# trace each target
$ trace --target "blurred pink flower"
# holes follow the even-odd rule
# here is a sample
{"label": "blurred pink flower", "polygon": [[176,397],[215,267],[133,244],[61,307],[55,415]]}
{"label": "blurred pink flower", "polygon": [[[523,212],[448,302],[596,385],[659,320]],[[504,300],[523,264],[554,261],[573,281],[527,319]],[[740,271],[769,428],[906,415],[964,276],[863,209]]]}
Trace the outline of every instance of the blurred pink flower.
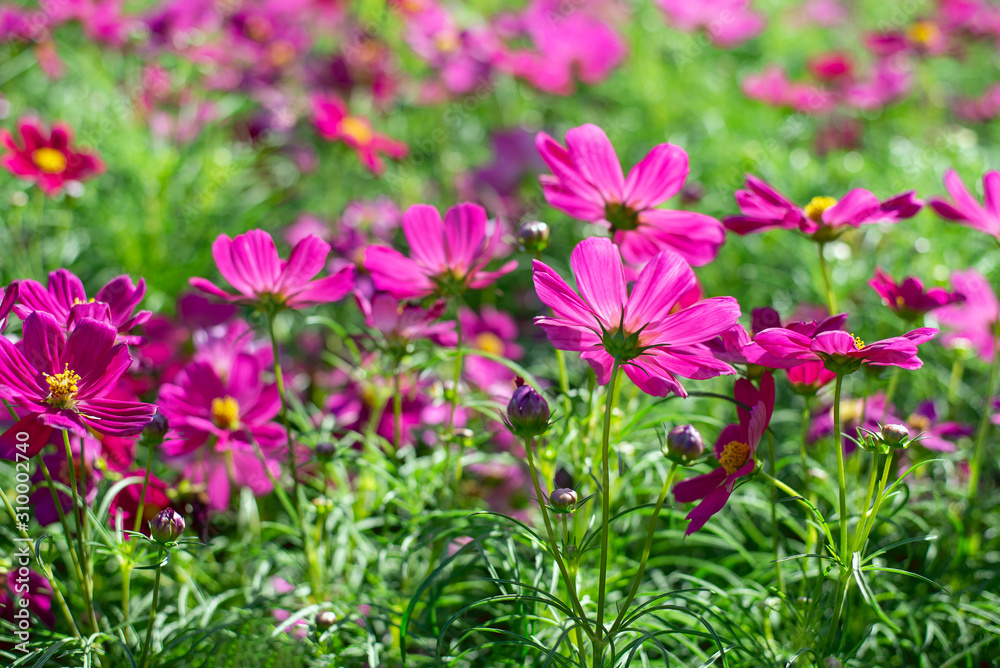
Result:
{"label": "blurred pink flower", "polygon": [[764,17],[750,9],[751,0],[656,0],[656,3],[665,14],[669,24],[681,31],[692,32],[704,28],[712,42],[723,48],[732,48],[760,34],[766,25]]}
{"label": "blurred pink flower", "polygon": [[990,235],[1000,241],[1000,171],[988,171],[982,178],[984,194],[985,193],[982,206],[970,193],[955,170],[951,169],[945,173],[944,184],[951,197],[950,201],[940,197],[933,197],[928,200],[928,204],[939,216],[962,224]]}
{"label": "blurred pink flower", "polygon": [[[459,320],[464,343],[468,347],[515,361],[520,360],[523,356],[523,348],[516,343],[518,332],[517,322],[510,315],[489,306],[483,306],[478,314],[467,307],[459,310]],[[464,374],[472,384],[491,394],[501,396],[510,394],[510,385],[517,375],[504,364],[469,353],[464,363]]]}
{"label": "blurred pink flower", "polygon": [[934,338],[939,330],[932,328],[920,328],[899,336],[866,344],[857,337],[841,330],[825,331],[810,335],[784,328],[771,328],[761,332],[754,337],[753,344],[743,350],[751,362],[774,368],[791,368],[807,361],[822,360],[828,367],[833,366],[852,372],[864,364],[872,366],[898,366],[905,369],[919,369],[923,363],[917,356],[917,346]]}
{"label": "blurred pink flower", "polygon": [[405,143],[397,141],[374,131],[370,120],[364,117],[349,114],[346,104],[338,96],[325,96],[316,94],[312,99],[313,120],[319,134],[324,138],[331,141],[341,141],[353,149],[363,164],[376,175],[384,172],[385,166],[380,154],[384,153],[394,159],[401,159],[409,153]]}
{"label": "blurred pink flower", "polygon": [[906,320],[914,320],[931,310],[956,302],[963,301],[964,297],[957,293],[949,293],[944,288],[933,287],[925,290],[922,283],[918,278],[911,276],[905,278],[901,283],[897,284],[892,277],[877,266],[874,277],[868,283],[882,299],[886,306]]}
{"label": "blurred pink flower", "polygon": [[8,129],[0,130],[0,143],[7,152],[0,158],[0,164],[14,175],[26,180],[34,181],[50,197],[62,191],[68,181],[84,181],[105,172],[105,165],[95,153],[79,150],[73,146],[73,131],[67,124],[55,123],[49,133],[36,118],[23,118],[18,122],[19,145]]}
{"label": "blurred pink flower", "polygon": [[986,278],[974,269],[963,271],[953,272],[951,279],[955,292],[965,297],[965,302],[951,304],[935,310],[933,315],[946,331],[942,338],[942,343],[948,347],[972,347],[984,361],[989,362],[993,360],[1000,331],[1000,303]]}

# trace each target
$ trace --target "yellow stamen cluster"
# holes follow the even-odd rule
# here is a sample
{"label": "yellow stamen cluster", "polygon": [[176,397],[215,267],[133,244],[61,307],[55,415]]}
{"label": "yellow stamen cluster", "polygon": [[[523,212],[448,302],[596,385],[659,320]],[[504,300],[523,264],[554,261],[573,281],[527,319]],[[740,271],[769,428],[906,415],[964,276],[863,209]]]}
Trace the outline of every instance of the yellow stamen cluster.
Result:
{"label": "yellow stamen cluster", "polygon": [[937,25],[930,21],[918,21],[909,26],[906,32],[906,36],[911,42],[921,45],[927,45],[936,40],[940,34],[940,30]]}
{"label": "yellow stamen cluster", "polygon": [[925,432],[931,427],[931,420],[925,416],[913,414],[907,420],[907,425],[911,430],[911,432]]}
{"label": "yellow stamen cluster", "polygon": [[732,475],[740,468],[745,465],[748,459],[750,451],[750,446],[746,443],[736,441],[732,441],[725,445],[722,452],[718,458],[719,462],[725,470],[728,475]]}
{"label": "yellow stamen cluster", "polygon": [[498,356],[503,355],[504,351],[504,343],[498,336],[490,332],[484,332],[475,337],[475,346],[479,349]]}
{"label": "yellow stamen cluster", "polygon": [[447,53],[453,52],[459,48],[460,41],[457,35],[452,31],[444,31],[434,37],[434,43],[440,51]]}
{"label": "yellow stamen cluster", "polygon": [[213,399],[211,407],[212,421],[217,427],[231,431],[238,430],[240,425],[239,410],[239,404],[235,399],[227,395],[227,396]]}
{"label": "yellow stamen cluster", "polygon": [[828,209],[837,204],[837,199],[825,196],[816,196],[804,208],[804,212],[806,216],[815,222],[822,222],[822,214]]}
{"label": "yellow stamen cluster", "polygon": [[364,119],[354,116],[346,116],[338,122],[338,131],[344,136],[352,139],[360,145],[367,145],[373,140],[374,134],[368,122]]}
{"label": "yellow stamen cluster", "polygon": [[74,306],[79,304],[88,303],[95,303],[96,299],[94,298],[90,298],[85,301],[80,299],[81,298],[74,298],[73,304]]}
{"label": "yellow stamen cluster", "polygon": [[36,150],[32,153],[32,159],[37,167],[44,172],[51,174],[58,174],[64,172],[67,166],[67,158],[62,152],[56,149],[48,147],[44,147]]}
{"label": "yellow stamen cluster", "polygon": [[856,334],[853,338],[856,349],[860,351],[864,349],[865,345],[864,341],[859,338]]}
{"label": "yellow stamen cluster", "polygon": [[64,367],[64,372],[53,375],[45,374],[46,380],[49,387],[49,394],[45,401],[51,405],[63,408],[67,408],[71,406],[74,399],[79,390],[78,384],[81,378],[78,374],[68,368],[68,364]]}

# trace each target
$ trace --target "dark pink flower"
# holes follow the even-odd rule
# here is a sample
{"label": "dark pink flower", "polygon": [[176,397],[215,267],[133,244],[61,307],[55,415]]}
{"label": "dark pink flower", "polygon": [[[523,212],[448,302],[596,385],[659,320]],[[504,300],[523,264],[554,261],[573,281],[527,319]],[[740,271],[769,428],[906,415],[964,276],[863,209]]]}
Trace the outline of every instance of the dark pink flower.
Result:
{"label": "dark pink flower", "polygon": [[338,301],[348,294],[353,286],[353,266],[345,267],[333,275],[317,280],[311,280],[323,268],[330,249],[328,244],[313,236],[308,236],[295,246],[287,260],[279,258],[273,239],[268,233],[255,228],[233,239],[227,235],[221,234],[213,244],[213,255],[220,273],[241,294],[233,295],[225,292],[206,279],[196,277],[189,279],[192,286],[204,292],[229,301],[239,301],[294,309]]}
{"label": "dark pink flower", "polygon": [[925,290],[921,281],[915,277],[906,277],[900,284],[896,284],[892,277],[877,266],[875,273],[869,284],[882,299],[884,304],[906,320],[913,320],[934,309],[953,303],[963,301],[964,297],[957,293],[950,293],[942,288],[935,287]]}
{"label": "dark pink flower", "polygon": [[712,262],[725,239],[725,231],[719,221],[707,215],[686,211],[654,208],[680,192],[689,171],[687,154],[681,147],[666,143],[655,146],[625,177],[613,146],[602,129],[591,123],[566,131],[566,148],[541,131],[535,138],[538,151],[553,173],[539,177],[549,205],[577,219],[601,224],[610,228],[614,241],[621,246],[622,255],[628,263],[643,264],[664,248],[677,252],[690,264],[698,266]]}
{"label": "dark pink flower", "polygon": [[412,341],[424,338],[430,339],[439,345],[450,346],[457,342],[457,335],[454,321],[436,322],[445,312],[447,305],[446,300],[440,299],[426,309],[417,305],[406,304],[388,293],[376,293],[370,301],[360,292],[355,291],[355,298],[368,326],[380,331],[390,344],[403,346]]}
{"label": "dark pink flower", "polygon": [[313,121],[320,135],[329,141],[342,141],[353,149],[363,164],[376,175],[384,172],[385,166],[380,154],[384,153],[394,159],[401,159],[409,153],[406,144],[375,132],[369,119],[364,117],[350,114],[345,103],[337,96],[314,95],[312,101]]}
{"label": "dark pink flower", "polygon": [[[11,628],[18,628],[18,618],[14,615],[19,609],[26,608],[46,626],[53,629],[56,624],[55,614],[53,610],[53,594],[51,585],[45,576],[33,570],[25,568],[26,578],[16,569],[6,573],[0,573],[0,618],[9,623]],[[0,648],[4,648],[6,642],[0,642]],[[5,633],[9,638],[13,634]]]}
{"label": "dark pink flower", "polygon": [[786,370],[787,377],[794,391],[798,394],[806,396],[813,396],[823,387],[835,379],[835,373],[826,368],[825,364],[820,361],[806,361],[799,365]]}
{"label": "dark pink flower", "polygon": [[487,238],[487,219],[485,210],[477,204],[461,203],[449,208],[443,221],[436,208],[425,204],[413,205],[405,212],[402,223],[404,234],[410,247],[412,259],[391,248],[375,245],[368,247],[365,253],[364,267],[371,273],[376,289],[387,291],[400,299],[422,298],[434,294],[448,295],[468,288],[479,289],[494,283],[499,277],[513,271],[517,265],[516,259],[505,263],[499,270],[490,272],[483,270],[493,258],[503,228],[498,220],[491,236]]}
{"label": "dark pink flower", "polygon": [[738,408],[739,424],[728,424],[720,433],[714,448],[714,455],[721,465],[708,473],[675,484],[673,491],[675,499],[681,503],[701,501],[686,517],[690,523],[684,535],[689,535],[701,529],[713,515],[722,510],[732,493],[736,483],[740,478],[751,474],[755,467],[755,455],[760,441],[769,423],[774,406],[775,388],[772,376],[768,372],[761,378],[759,391],[748,379],[738,379],[734,391],[735,398],[745,405],[753,406],[752,410],[748,412],[742,408]]}
{"label": "dark pink flower", "polygon": [[19,283],[16,280],[5,288],[0,288],[0,336],[6,327],[8,317],[14,306],[19,296]]}
{"label": "dark pink flower", "polygon": [[736,372],[731,366],[714,358],[708,351],[694,346],[710,340],[735,325],[741,310],[733,297],[720,297],[701,300],[682,310],[671,312],[677,301],[695,282],[694,273],[679,255],[671,251],[661,251],[645,265],[629,296],[619,249],[607,238],[591,237],[583,241],[572,251],[570,263],[579,289],[578,296],[553,269],[538,260],[534,261],[534,283],[539,299],[553,310],[553,316],[536,317],[534,322],[543,328],[553,346],[562,350],[581,351],[581,357],[594,367],[600,385],[609,382],[614,360],[618,359],[629,378],[643,391],[654,396],[688,395],[674,374],[698,380]]}
{"label": "dark pink flower", "polygon": [[[478,314],[467,308],[460,309],[459,318],[464,344],[470,348],[516,361],[521,359],[524,353],[523,348],[517,344],[518,330],[516,321],[509,314],[484,305]],[[510,386],[516,375],[502,363],[471,354],[464,361],[464,374],[472,384],[492,394],[501,396],[510,392]]]}
{"label": "dark pink flower", "polygon": [[938,197],[933,197],[928,200],[929,206],[941,217],[957,222],[990,235],[1000,240],[1000,171],[989,171],[983,177],[984,200],[982,205],[970,194],[955,170],[947,170],[944,179],[944,184],[951,197],[951,201]]}
{"label": "dark pink flower", "polygon": [[[118,515],[122,515],[122,528],[128,531],[135,531],[135,523],[138,512],[143,490],[143,481],[137,481],[121,489],[111,501],[108,516],[109,525],[115,528]],[[151,473],[144,500],[142,521],[138,532],[150,535],[149,522],[162,510],[171,507],[172,503],[168,493],[168,484]],[[128,477],[136,477],[145,478],[146,472],[143,468],[126,473]]]}
{"label": "dark pink flower", "polygon": [[0,164],[14,175],[35,182],[49,197],[60,193],[68,181],[83,181],[103,173],[106,165],[94,154],[76,149],[73,145],[73,131],[67,124],[55,123],[49,133],[37,119],[25,118],[20,120],[18,126],[21,142],[17,143],[11,133],[7,129],[0,130],[0,143],[8,152],[0,158]]}
{"label": "dark pink flower", "polygon": [[971,425],[950,421],[939,421],[934,401],[924,401],[918,405],[914,411],[907,419],[905,423],[914,438],[920,437],[916,442],[929,450],[940,452],[954,452],[958,449],[953,440],[963,437],[970,436],[975,432],[975,428]]}
{"label": "dark pink flower", "polygon": [[724,48],[731,48],[759,34],[765,27],[764,17],[750,9],[751,0],[706,0],[702,1],[682,0],[657,0],[656,3],[666,16],[671,26],[686,32],[693,32],[704,27],[713,43]]}
{"label": "dark pink flower", "polygon": [[118,331],[120,340],[130,344],[141,343],[141,337],[127,335],[132,329],[147,322],[152,314],[148,311],[134,311],[145,296],[146,288],[144,279],[140,279],[138,285],[134,284],[129,276],[123,275],[114,278],[101,289],[94,298],[88,298],[81,280],[67,269],[59,269],[49,274],[47,287],[36,281],[29,279],[21,280],[19,302],[13,310],[22,320],[36,310],[44,311],[55,317],[62,327],[70,330],[83,318],[92,318],[111,325]]}
{"label": "dark pink flower", "polygon": [[865,224],[892,223],[917,215],[924,203],[916,198],[914,191],[909,191],[880,202],[871,192],[863,189],[852,189],[840,200],[825,196],[815,197],[803,207],[796,205],[768,184],[749,174],[745,177],[747,189],[736,191],[736,200],[743,215],[727,217],[723,222],[727,229],[742,235],[776,228],[787,229],[797,229],[819,241],[827,241],[836,237],[847,229]]}
{"label": "dark pink flower", "polygon": [[[102,467],[98,466],[102,453],[101,442],[86,435],[85,462],[81,461],[80,437],[71,437],[71,448],[74,464],[74,474],[78,491],[78,499],[87,506],[93,504],[98,494],[98,485],[104,477]],[[59,512],[53,500],[52,494],[45,482],[44,474],[39,468],[32,477],[32,482],[36,485],[36,489],[29,498],[29,502],[32,507],[34,519],[43,527],[59,521]],[[53,479],[71,489],[71,485],[66,456],[63,448],[59,447],[55,453],[41,455],[51,474]],[[69,515],[73,507],[73,499],[67,494],[57,489],[56,494],[64,514]]]}
{"label": "dark pink flower", "polygon": [[[865,398],[842,398],[840,405],[841,428],[843,433],[852,439],[861,439],[864,435],[863,430],[872,431],[878,433],[882,424],[900,423],[904,421],[894,414],[895,410],[891,404],[887,406],[885,393],[878,392]],[[812,443],[834,433],[833,402],[828,402],[813,414],[807,438]],[[845,452],[853,452],[857,445],[851,440],[844,440],[843,445]]]}
{"label": "dark pink flower", "polygon": [[805,114],[825,114],[836,108],[837,100],[833,93],[816,84],[791,82],[783,68],[770,64],[761,74],[752,74],[745,77],[741,84],[742,91],[748,98],[760,101],[772,106],[781,107],[788,107]]}
{"label": "dark pink flower", "polygon": [[1000,84],[992,84],[980,96],[972,98],[958,98],[952,103],[955,114],[964,120],[981,123],[988,122],[1000,116]]}
{"label": "dark pink flower", "polygon": [[942,338],[943,345],[950,347],[972,347],[984,361],[991,362],[995,353],[997,336],[1000,331],[1000,302],[987,280],[977,271],[971,269],[963,272],[953,272],[951,279],[955,292],[965,297],[965,301],[948,305],[934,311],[934,316],[947,331]]}
{"label": "dark pink flower", "polygon": [[931,328],[920,328],[900,336],[882,340],[867,345],[859,338],[841,330],[824,331],[814,335],[810,335],[783,328],[773,328],[762,331],[754,337],[753,345],[744,349],[748,359],[753,362],[774,368],[791,368],[806,361],[817,360],[824,362],[828,368],[833,367],[848,372],[853,372],[865,364],[872,366],[897,366],[907,369],[919,369],[923,363],[917,356],[917,346],[935,337],[939,330]]}
{"label": "dark pink flower", "polygon": [[[80,436],[86,435],[89,429],[113,436],[128,436],[138,434],[149,423],[157,408],[149,404],[107,398],[133,362],[126,345],[116,341],[117,333],[113,327],[90,318],[82,319],[68,337],[56,319],[47,313],[37,310],[24,321],[21,349],[0,336],[0,398],[11,402],[27,412],[26,416],[0,436],[0,457],[11,460],[16,451],[30,457],[38,453],[51,436],[54,429],[63,429]],[[27,451],[20,451],[15,436],[20,431],[31,435]]]}

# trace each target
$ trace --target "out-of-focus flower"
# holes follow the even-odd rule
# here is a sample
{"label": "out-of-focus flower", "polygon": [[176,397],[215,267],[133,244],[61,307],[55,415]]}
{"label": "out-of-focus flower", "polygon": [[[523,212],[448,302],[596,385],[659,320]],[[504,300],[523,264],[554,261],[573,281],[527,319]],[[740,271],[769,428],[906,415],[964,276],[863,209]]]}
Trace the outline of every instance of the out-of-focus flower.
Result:
{"label": "out-of-focus flower", "polygon": [[488,239],[486,212],[481,206],[469,203],[461,203],[449,208],[443,221],[437,209],[427,204],[413,205],[404,213],[402,226],[413,258],[408,258],[392,248],[375,245],[369,247],[365,253],[364,266],[371,274],[377,289],[387,291],[400,299],[422,298],[433,294],[450,295],[468,288],[477,289],[485,287],[516,268],[516,260],[509,261],[496,271],[485,271],[485,266],[492,260],[502,229],[498,220],[492,234]]}
{"label": "out-of-focus flower", "polygon": [[[104,477],[100,461],[102,454],[101,442],[87,435],[84,449],[85,461],[81,460],[81,437],[70,438],[75,480],[77,485],[78,499],[87,506],[91,505],[97,497],[99,483]],[[58,522],[60,514],[53,500],[53,496],[45,481],[43,473],[39,468],[32,477],[32,482],[38,486],[28,499],[33,511],[33,517],[42,527]],[[42,455],[42,459],[50,472],[53,480],[72,489],[66,454],[61,447],[56,452]],[[73,499],[67,494],[57,488],[56,495],[63,514],[69,514],[73,506]]]}
{"label": "out-of-focus flower", "polygon": [[386,168],[380,154],[384,154],[394,159],[401,159],[409,153],[406,144],[375,132],[369,119],[364,117],[350,114],[346,105],[339,97],[331,96],[315,95],[312,100],[313,121],[320,135],[329,141],[341,141],[353,149],[363,164],[375,174],[381,174]]}
{"label": "out-of-focus flower", "polygon": [[607,225],[626,262],[641,265],[666,248],[680,254],[688,263],[698,266],[712,262],[725,239],[725,231],[719,221],[707,215],[686,211],[653,208],[679,193],[689,172],[687,153],[682,148],[668,143],[658,144],[625,177],[613,146],[602,129],[590,123],[567,131],[565,148],[544,132],[537,134],[536,147],[553,174],[539,177],[546,199],[550,205],[577,219]]}
{"label": "out-of-focus flower", "polygon": [[379,330],[391,345],[403,346],[412,341],[424,338],[430,339],[439,345],[452,346],[458,341],[454,321],[436,322],[446,312],[447,302],[440,298],[427,309],[417,305],[407,304],[387,293],[378,293],[369,301],[364,295],[356,291],[355,298],[368,326]]}
{"label": "out-of-focus flower", "polygon": [[287,260],[279,258],[272,236],[263,230],[254,229],[232,239],[227,235],[221,234],[213,244],[213,255],[220,273],[240,294],[234,295],[227,293],[208,280],[196,277],[189,279],[192,286],[208,294],[233,302],[250,302],[266,308],[302,308],[318,304],[338,301],[348,294],[353,286],[354,267],[348,265],[333,275],[317,280],[311,280],[324,266],[330,248],[328,244],[313,236],[306,237],[295,246]]}
{"label": "out-of-focus flower", "polygon": [[[109,513],[109,523],[112,527],[116,527],[117,517],[120,513],[122,517],[122,529],[129,531],[135,530],[135,524],[140,504],[143,499],[143,481],[137,481],[121,489],[111,502]],[[142,518],[138,531],[146,535],[150,535],[149,522],[162,510],[170,506],[171,501],[167,493],[168,487],[167,483],[150,473],[148,485],[145,490]],[[128,477],[136,477],[145,478],[146,469],[138,469],[128,473]]]}
{"label": "out-of-focus flower", "polygon": [[987,88],[979,97],[971,98],[960,98],[953,101],[952,107],[957,116],[967,121],[982,123],[986,123],[1000,116],[1000,84],[994,84]]}
{"label": "out-of-focus flower", "polygon": [[688,0],[657,0],[656,4],[665,14],[671,26],[689,33],[704,28],[713,43],[724,48],[731,48],[761,33],[765,26],[765,18],[750,9],[751,0],[710,0],[695,2]]}
{"label": "out-of-focus flower", "polygon": [[[894,414],[895,408],[891,405],[887,405],[885,392],[877,392],[864,399],[842,397],[840,407],[841,430],[846,435],[859,440],[866,432],[878,432],[881,424],[901,422],[901,418]],[[828,402],[814,413],[807,434],[808,442],[814,442],[834,433],[833,402]],[[853,441],[845,439],[843,443],[845,451],[852,452],[857,448]]]}
{"label": "out-of-focus flower", "polygon": [[970,193],[954,170],[947,170],[944,179],[945,187],[951,197],[951,201],[938,197],[933,197],[928,200],[929,206],[939,215],[946,219],[957,222],[990,235],[1000,241],[1000,171],[989,171],[983,177],[984,202],[981,206]]}
{"label": "out-of-focus flower", "polygon": [[[474,349],[516,361],[523,357],[523,348],[516,343],[518,332],[516,321],[508,314],[488,306],[483,306],[478,314],[466,307],[459,310],[459,323],[465,345]],[[515,374],[506,366],[499,362],[470,354],[465,361],[464,374],[472,384],[492,394],[504,395]]]}
{"label": "out-of-focus flower", "polygon": [[19,296],[19,283],[16,280],[5,288],[0,288],[0,335],[2,335],[7,323],[8,318]]}
{"label": "out-of-focus flower", "polygon": [[54,628],[56,623],[53,607],[53,593],[51,585],[45,576],[31,569],[25,569],[27,573],[26,577],[16,569],[1,575],[2,581],[0,588],[0,618],[8,622],[12,628],[18,628],[18,619],[15,615],[19,609],[27,609],[44,624],[50,628]]}
{"label": "out-of-focus flower", "polygon": [[739,424],[728,424],[720,433],[714,448],[714,454],[720,466],[708,473],[681,481],[674,486],[674,498],[681,503],[701,501],[687,516],[690,523],[684,535],[689,535],[701,529],[711,517],[722,509],[730,497],[739,478],[751,474],[755,467],[755,455],[761,438],[769,423],[774,406],[775,391],[773,379],[769,373],[761,377],[761,386],[758,391],[749,380],[741,379],[737,381],[734,393],[736,399],[744,404],[754,406],[750,412],[738,407]]}
{"label": "out-of-focus flower", "polygon": [[81,182],[103,173],[106,167],[96,154],[78,149],[73,146],[73,133],[71,128],[63,123],[55,123],[49,133],[37,118],[24,118],[18,122],[19,144],[7,129],[0,130],[0,143],[7,152],[0,158],[0,164],[14,175],[26,180],[34,181],[48,196],[54,196],[63,190],[69,181]]}
{"label": "out-of-focus flower", "polygon": [[923,202],[916,198],[914,191],[909,191],[880,202],[871,192],[860,188],[851,190],[839,200],[826,196],[815,197],[803,207],[797,206],[768,184],[754,176],[747,174],[746,179],[747,190],[738,190],[735,195],[737,203],[743,215],[727,217],[723,222],[727,229],[741,235],[777,228],[786,229],[797,229],[818,241],[830,241],[851,227],[856,228],[863,224],[892,223],[914,216],[923,207]]}
{"label": "out-of-focus flower", "polygon": [[671,251],[661,251],[645,265],[629,296],[620,252],[608,238],[592,237],[581,242],[572,252],[570,262],[580,293],[573,291],[557,273],[540,261],[534,261],[534,283],[539,299],[554,312],[552,317],[536,317],[534,322],[544,329],[552,345],[559,349],[577,351],[594,368],[600,385],[610,381],[613,362],[617,359],[630,379],[643,391],[654,396],[688,395],[674,375],[702,379],[735,372],[731,366],[692,346],[709,340],[732,327],[741,313],[735,299],[727,297],[705,299],[677,312],[671,312],[677,301],[695,282],[694,273],[679,255]]}
{"label": "out-of-focus flower", "polygon": [[906,419],[905,424],[910,430],[917,443],[930,450],[940,452],[953,452],[958,449],[953,440],[964,437],[970,436],[976,431],[972,425],[951,421],[939,421],[934,401],[925,401],[920,403],[910,416]]}
{"label": "out-of-focus flower", "polygon": [[950,293],[943,288],[933,287],[925,290],[921,281],[915,277],[906,277],[901,283],[897,284],[892,277],[877,266],[875,273],[869,284],[882,299],[884,304],[905,320],[915,320],[929,311],[956,302],[964,301],[964,297],[956,292]]}
{"label": "out-of-focus flower", "polygon": [[948,347],[967,346],[976,350],[981,358],[987,362],[992,361],[995,353],[997,336],[1000,332],[1000,303],[986,278],[974,269],[954,272],[951,278],[952,285],[956,293],[965,297],[963,302],[950,304],[934,311],[933,315],[946,330],[941,342]]}

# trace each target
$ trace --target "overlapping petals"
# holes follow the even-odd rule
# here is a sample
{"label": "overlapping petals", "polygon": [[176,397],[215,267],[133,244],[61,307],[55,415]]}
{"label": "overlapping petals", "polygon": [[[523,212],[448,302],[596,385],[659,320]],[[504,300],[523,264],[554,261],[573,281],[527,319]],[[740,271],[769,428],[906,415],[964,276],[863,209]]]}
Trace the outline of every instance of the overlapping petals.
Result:
{"label": "overlapping petals", "polygon": [[905,319],[912,320],[932,310],[946,305],[964,300],[963,296],[955,292],[951,293],[942,288],[933,287],[925,290],[922,282],[916,277],[906,277],[901,283],[897,284],[892,277],[880,268],[876,267],[875,274],[869,282],[870,287],[882,298],[884,304]]}
{"label": "overlapping petals", "polygon": [[933,328],[920,328],[903,335],[866,344],[845,331],[825,331],[811,336],[784,328],[772,328],[760,332],[752,341],[757,346],[744,349],[749,361],[774,368],[791,368],[808,361],[819,360],[830,366],[848,365],[852,371],[864,364],[875,366],[897,366],[911,370],[921,368],[922,362],[917,355],[919,345],[932,339],[939,331]]}
{"label": "overlapping petals", "polygon": [[6,129],[0,130],[0,145],[7,151],[0,159],[0,164],[15,176],[35,182],[49,197],[60,193],[69,181],[83,181],[103,173],[106,169],[104,163],[95,154],[77,149],[73,145],[73,131],[67,124],[55,123],[49,132],[36,118],[23,118],[18,125],[19,141]]}

